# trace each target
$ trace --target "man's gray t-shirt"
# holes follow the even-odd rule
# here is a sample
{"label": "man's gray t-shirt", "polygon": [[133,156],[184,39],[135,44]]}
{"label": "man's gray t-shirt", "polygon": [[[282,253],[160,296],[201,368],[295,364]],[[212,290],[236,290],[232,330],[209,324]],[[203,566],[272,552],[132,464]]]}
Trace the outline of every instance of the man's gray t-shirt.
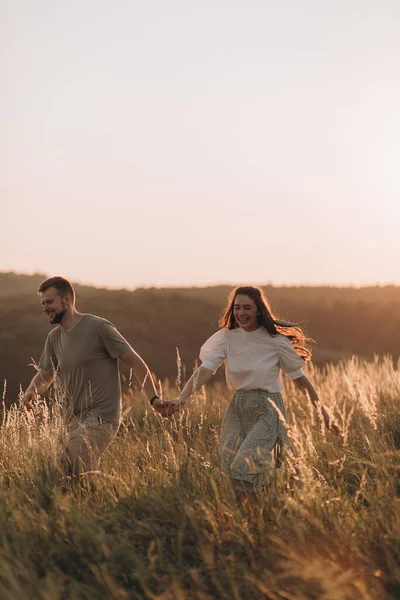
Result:
{"label": "man's gray t-shirt", "polygon": [[58,326],[48,334],[43,353],[39,362],[39,367],[46,371],[56,370],[57,383],[63,397],[62,402],[67,402],[67,406],[78,418],[84,418],[89,411],[106,422],[119,423],[121,414],[121,389],[118,362],[118,357],[132,348],[109,321],[86,313],[79,323],[69,332],[65,332],[62,327]]}

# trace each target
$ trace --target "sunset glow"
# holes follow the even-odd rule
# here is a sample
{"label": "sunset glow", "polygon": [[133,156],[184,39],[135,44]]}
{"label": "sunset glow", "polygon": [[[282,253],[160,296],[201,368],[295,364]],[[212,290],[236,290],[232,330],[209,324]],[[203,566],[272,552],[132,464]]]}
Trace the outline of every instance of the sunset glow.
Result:
{"label": "sunset glow", "polygon": [[62,274],[76,281],[114,287],[204,285],[219,282],[263,282],[301,284],[400,284],[399,178],[400,100],[400,5],[389,0],[322,3],[315,0],[274,2],[262,1],[228,3],[224,0],[189,4],[181,0],[172,5],[155,0],[145,3],[71,2],[63,4],[43,0],[39,5],[20,0],[9,4],[2,15],[0,66],[6,86],[0,101],[0,155],[4,168],[0,184],[3,214],[0,242],[0,270]]}

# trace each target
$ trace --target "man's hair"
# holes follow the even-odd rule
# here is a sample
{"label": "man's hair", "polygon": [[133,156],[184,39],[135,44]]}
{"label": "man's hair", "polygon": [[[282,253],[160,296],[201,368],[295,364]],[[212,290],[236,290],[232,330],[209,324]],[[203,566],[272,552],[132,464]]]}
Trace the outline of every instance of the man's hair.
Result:
{"label": "man's hair", "polygon": [[71,295],[73,303],[75,303],[75,291],[71,283],[66,279],[60,276],[55,276],[45,280],[45,281],[41,283],[38,289],[38,293],[44,292],[51,287],[54,287],[61,296],[68,293]]}

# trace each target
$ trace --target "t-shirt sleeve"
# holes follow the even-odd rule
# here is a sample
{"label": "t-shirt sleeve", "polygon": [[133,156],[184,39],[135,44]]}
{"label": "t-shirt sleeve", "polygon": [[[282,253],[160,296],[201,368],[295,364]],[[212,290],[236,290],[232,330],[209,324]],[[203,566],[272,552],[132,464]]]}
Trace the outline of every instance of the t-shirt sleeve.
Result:
{"label": "t-shirt sleeve", "polygon": [[210,337],[203,345],[200,350],[200,359],[203,363],[200,365],[210,370],[214,373],[223,363],[226,357],[226,329],[221,329]]}
{"label": "t-shirt sleeve", "polygon": [[100,339],[103,346],[112,359],[116,359],[124,353],[131,350],[131,346],[127,341],[111,323],[107,321],[101,322],[100,331]]}
{"label": "t-shirt sleeve", "polygon": [[51,334],[49,334],[46,339],[45,345],[40,359],[38,364],[39,368],[43,370],[43,371],[52,372],[56,370],[58,366],[58,362],[54,350],[51,337]]}
{"label": "t-shirt sleeve", "polygon": [[291,380],[294,380],[304,376],[303,367],[305,363],[304,359],[299,356],[291,344],[288,338],[280,334],[277,339],[278,341],[278,345],[279,361],[281,369],[288,375]]}

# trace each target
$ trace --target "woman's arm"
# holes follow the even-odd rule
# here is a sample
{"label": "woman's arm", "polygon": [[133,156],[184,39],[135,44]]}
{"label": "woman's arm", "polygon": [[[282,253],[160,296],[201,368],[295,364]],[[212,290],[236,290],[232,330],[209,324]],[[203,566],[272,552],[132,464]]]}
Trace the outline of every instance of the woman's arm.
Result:
{"label": "woman's arm", "polygon": [[205,367],[200,366],[192,375],[177,398],[175,400],[176,405],[183,405],[188,398],[196,391],[198,390],[206,383],[212,378],[213,372],[209,369]]}
{"label": "woman's arm", "polygon": [[302,376],[292,381],[298,389],[307,397],[309,397],[312,404],[315,409],[318,409],[318,405],[320,407],[323,417],[325,425],[327,429],[336,435],[339,435],[339,428],[333,419],[331,418],[323,404],[320,403],[319,397],[315,389],[312,384],[306,376]]}

